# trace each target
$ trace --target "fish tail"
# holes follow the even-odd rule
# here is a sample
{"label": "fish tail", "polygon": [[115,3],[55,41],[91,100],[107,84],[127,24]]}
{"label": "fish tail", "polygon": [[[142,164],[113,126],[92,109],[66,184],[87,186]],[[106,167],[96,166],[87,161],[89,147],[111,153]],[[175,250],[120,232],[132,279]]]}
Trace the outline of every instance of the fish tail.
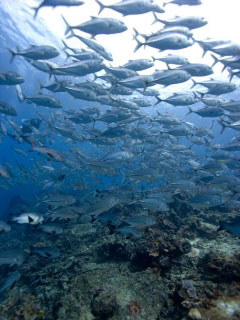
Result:
{"label": "fish tail", "polygon": [[67,21],[63,15],[62,14],[62,19],[63,19],[66,25],[66,29],[64,35],[68,34],[72,29],[72,28]]}
{"label": "fish tail", "polygon": [[234,76],[239,74],[239,71],[233,72],[235,71],[233,71],[229,68],[228,67],[229,77],[229,81],[231,82]]}
{"label": "fish tail", "polygon": [[141,42],[137,39],[136,38],[137,45],[134,50],[135,53],[143,44],[142,42]]}
{"label": "fish tail", "polygon": [[25,100],[27,99],[24,93],[23,93],[21,88],[19,84],[17,84],[16,87],[16,91],[19,102],[21,103]]}
{"label": "fish tail", "polygon": [[154,106],[155,106],[163,101],[160,97],[156,96],[155,99],[156,97],[157,101]]}
{"label": "fish tail", "polygon": [[64,46],[64,50],[68,49],[72,50],[63,39],[62,42]]}
{"label": "fish tail", "polygon": [[221,133],[222,135],[224,131],[227,127],[227,126],[223,121],[219,120],[218,123],[220,124],[221,128],[220,134]]}
{"label": "fish tail", "polygon": [[35,142],[32,142],[32,145],[30,149],[29,148],[29,152],[33,152],[35,147]]}
{"label": "fish tail", "polygon": [[17,53],[12,50],[13,49],[8,48],[6,49],[10,52],[11,56],[10,63],[12,63],[14,59],[17,54]]}
{"label": "fish tail", "polygon": [[139,35],[144,37],[144,35],[140,34],[134,27],[133,29],[134,33],[133,36],[133,40],[137,40],[137,38]]}
{"label": "fish tail", "polygon": [[46,63],[49,69],[49,78],[50,80],[53,74],[54,70],[54,69],[51,64],[50,65],[47,61]]}
{"label": "fish tail", "polygon": [[195,80],[191,79],[193,83],[193,86],[192,84],[191,89],[197,85],[198,84]]}
{"label": "fish tail", "polygon": [[192,113],[193,113],[193,111],[191,107],[188,107],[189,111],[186,115],[188,115]]}
{"label": "fish tail", "polygon": [[100,6],[99,10],[98,15],[106,8],[106,6],[102,4],[99,0],[95,0],[98,5]]}
{"label": "fish tail", "polygon": [[70,33],[66,38],[68,39],[76,36],[72,29],[70,29]]}
{"label": "fish tail", "polygon": [[37,17],[38,13],[39,10],[41,6],[37,7],[32,7],[32,8],[34,11],[34,19]]}
{"label": "fish tail", "polygon": [[71,56],[67,51],[65,52],[66,56],[65,63]]}
{"label": "fish tail", "polygon": [[41,81],[39,80],[38,79],[39,85],[39,90],[43,89],[44,87]]}
{"label": "fish tail", "polygon": [[213,67],[219,62],[221,62],[219,60],[215,55],[211,54],[211,56],[214,60],[214,61],[211,67]]}
{"label": "fish tail", "polygon": [[164,23],[164,21],[158,18],[155,12],[153,12],[154,20],[152,23],[152,25],[156,23],[156,22],[160,22]]}
{"label": "fish tail", "polygon": [[208,50],[208,49],[205,48],[201,41],[195,39],[194,41],[201,47],[203,51],[202,55],[202,59],[204,57]]}

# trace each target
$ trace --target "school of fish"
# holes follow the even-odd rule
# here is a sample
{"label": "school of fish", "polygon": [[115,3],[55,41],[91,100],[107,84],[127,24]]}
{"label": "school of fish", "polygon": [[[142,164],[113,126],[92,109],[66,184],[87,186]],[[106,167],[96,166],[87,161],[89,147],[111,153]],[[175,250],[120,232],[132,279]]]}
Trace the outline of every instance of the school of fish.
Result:
{"label": "school of fish", "polygon": [[[39,91],[27,96],[20,85],[25,81],[21,75],[11,70],[0,70],[0,86],[11,86],[21,105],[29,103],[35,107],[35,117],[22,120],[21,125],[13,120],[18,111],[6,101],[0,101],[0,140],[11,137],[17,160],[33,157],[33,166],[29,168],[16,160],[15,166],[5,161],[0,163],[0,188],[6,190],[17,184],[35,184],[41,191],[35,203],[15,215],[9,217],[9,221],[0,221],[0,232],[10,232],[12,224],[29,224],[33,231],[61,235],[66,225],[73,225],[84,214],[88,214],[92,223],[96,221],[108,225],[111,233],[118,233],[135,241],[144,236],[144,229],[157,224],[157,216],[169,211],[172,204],[187,205],[199,211],[219,206],[229,209],[240,207],[240,138],[236,135],[240,128],[240,100],[231,99],[231,93],[239,90],[234,77],[240,77],[240,44],[220,39],[195,39],[194,30],[205,26],[208,22],[201,16],[182,16],[168,20],[164,18],[170,3],[180,6],[201,6],[201,0],[171,0],[167,3],[149,0],[124,0],[110,5],[105,1],[95,0],[99,7],[98,17],[85,18],[83,23],[72,25],[62,16],[66,28],[61,52],[55,47],[41,44],[22,49],[8,48],[10,61],[24,59],[34,68],[49,75],[49,83],[40,83]],[[125,21],[125,15],[143,15],[150,12],[153,17],[153,22],[159,25],[159,31],[151,34],[142,34],[137,29],[132,30],[136,51],[150,47],[156,49],[154,57],[130,60],[121,66],[117,66],[110,51],[98,41],[98,36],[122,33],[129,29]],[[202,127],[176,116],[173,112],[162,112],[161,105],[173,107],[185,107],[185,118],[194,113],[203,118],[213,119],[212,126]],[[38,19],[39,11],[45,7],[68,6],[88,6],[87,1],[69,0],[45,0],[37,7],[33,8],[33,19]],[[0,251],[0,265],[21,265],[24,261],[24,253],[16,250]],[[228,143],[220,144],[214,143],[213,125],[219,126],[222,134],[226,128],[233,129],[236,134]],[[203,51],[203,59],[199,64],[184,55],[178,55],[177,51],[194,45]],[[60,251],[53,247],[30,247],[30,254],[45,258],[60,256]],[[142,206],[142,214],[122,216],[120,210],[113,209],[133,204]],[[0,287],[0,293],[13,285],[22,276],[15,270]],[[221,64],[224,70],[228,71],[229,77],[224,80],[214,79],[214,68],[215,64]],[[60,93],[86,104],[78,108],[62,103]],[[240,237],[239,223],[234,227],[220,222],[220,230],[225,229]],[[171,86],[188,82],[192,83],[191,90],[171,91]],[[68,44],[69,38],[79,39],[79,48],[73,48]],[[213,58],[213,65],[203,64],[205,54]],[[110,18],[111,10],[121,14],[120,19]],[[158,61],[165,64],[162,70],[153,69]],[[54,63],[52,59],[60,56],[64,57],[61,64]],[[166,86],[171,94],[166,97],[162,95]],[[29,144],[29,153],[21,146]],[[102,12],[108,13],[109,17],[102,18]],[[205,152],[198,152],[198,148],[204,148]],[[150,68],[155,71],[144,73]]]}

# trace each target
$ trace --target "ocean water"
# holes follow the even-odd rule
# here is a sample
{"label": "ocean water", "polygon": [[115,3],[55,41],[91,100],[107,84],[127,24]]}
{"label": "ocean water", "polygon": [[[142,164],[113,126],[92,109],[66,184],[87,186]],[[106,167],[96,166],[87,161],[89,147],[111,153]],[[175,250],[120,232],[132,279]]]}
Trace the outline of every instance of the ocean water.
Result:
{"label": "ocean water", "polygon": [[[0,131],[0,167],[7,172],[7,179],[0,171],[0,276],[0,319],[115,319],[124,320],[141,319],[150,320],[165,319],[238,319],[240,310],[239,282],[239,184],[240,152],[239,125],[228,117],[235,113],[236,122],[240,119],[238,110],[229,112],[218,103],[214,108],[222,111],[221,116],[202,116],[194,112],[204,107],[204,97],[221,98],[226,102],[239,101],[239,88],[238,67],[228,67],[223,72],[221,60],[212,69],[212,74],[198,77],[189,75],[189,80],[181,83],[169,82],[167,86],[152,83],[154,71],[167,71],[166,64],[158,59],[168,54],[185,56],[192,64],[204,64],[211,67],[214,61],[212,55],[220,59],[237,59],[240,54],[240,45],[237,33],[239,4],[235,1],[202,0],[200,5],[172,3],[164,5],[162,0],[154,2],[166,11],[155,15],[162,21],[154,22],[153,8],[146,13],[123,15],[113,8],[106,8],[99,14],[99,4],[93,0],[85,0],[84,4],[72,7],[56,5],[43,6],[34,19],[34,10],[41,2],[32,0],[2,1],[0,8],[0,71],[16,71],[25,81],[19,85],[25,97],[42,94],[57,98],[61,103],[62,108],[56,109],[26,100],[20,102],[14,85],[0,84],[0,100],[14,106],[16,117],[0,113],[0,120],[7,133]],[[77,35],[97,42],[112,54],[112,62],[100,56],[98,63],[105,65],[98,73],[90,72],[84,76],[71,74],[51,76],[51,69],[79,61],[66,57],[66,52],[73,53],[62,41],[79,52],[94,51],[76,37],[69,37],[62,15],[72,27],[97,18],[114,18],[123,22],[127,31],[111,34],[97,34],[102,26],[93,27],[96,37],[91,39],[91,34],[72,28]],[[173,17],[204,17],[208,24],[191,30],[192,38],[175,31],[173,35],[193,42],[188,48],[173,50],[160,44],[158,49],[150,46],[151,39]],[[137,73],[149,77],[143,88],[135,87],[130,95],[115,95],[110,91],[123,83],[128,76],[117,78],[112,83],[98,78],[107,73],[112,73],[129,61],[148,58],[154,65]],[[48,73],[38,70],[25,59],[21,52],[33,46],[53,46],[60,53],[56,58],[41,60],[50,64]],[[55,81],[72,81],[69,87],[76,90],[77,84],[95,94],[92,100],[76,99],[61,84],[56,86],[65,92],[50,91],[40,87]],[[231,82],[237,86],[232,92],[215,95],[199,84],[192,89],[193,80],[200,82],[215,80],[229,82],[231,73],[236,73]],[[174,106],[164,101],[158,103],[156,97],[144,95],[149,88],[157,90],[159,99],[165,100],[177,94],[188,94],[197,100],[195,104]],[[198,41],[206,42],[210,39],[227,42],[214,45],[202,58],[203,51]],[[24,135],[23,128],[32,119],[41,119],[40,127],[28,127],[29,133]],[[233,45],[236,47],[234,53],[218,54],[213,50]],[[109,123],[100,119],[110,113],[115,119]],[[10,50],[21,53],[11,61]],[[134,105],[125,105],[135,98],[141,99]],[[125,114],[134,121],[118,120]],[[102,89],[103,95],[92,86],[96,83]],[[210,130],[202,135],[196,133],[203,128]],[[140,49],[135,52],[137,41],[143,42]],[[89,121],[78,120],[84,115],[88,115]],[[148,107],[141,107],[141,101],[150,103]],[[170,71],[179,66],[169,63]],[[108,129],[120,131],[106,135]],[[117,2],[104,1],[107,7]],[[140,34],[133,40],[135,28]],[[174,132],[181,127],[184,133]],[[236,149],[225,149],[232,144]],[[122,1],[122,6],[132,1]],[[181,29],[185,22],[179,22]],[[163,122],[170,117],[170,123]]]}

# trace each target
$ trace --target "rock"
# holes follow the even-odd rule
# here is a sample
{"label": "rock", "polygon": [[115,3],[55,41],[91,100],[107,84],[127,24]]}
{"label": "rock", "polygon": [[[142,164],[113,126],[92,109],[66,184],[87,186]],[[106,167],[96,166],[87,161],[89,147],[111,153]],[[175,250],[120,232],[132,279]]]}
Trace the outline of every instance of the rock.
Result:
{"label": "rock", "polygon": [[102,290],[101,292],[97,293],[97,294],[94,298],[91,304],[91,310],[92,314],[97,318],[95,319],[103,320],[113,316],[118,311],[119,307],[115,296],[111,290]]}
{"label": "rock", "polygon": [[198,320],[202,319],[201,314],[198,310],[199,309],[194,308],[190,309],[190,310],[188,314],[189,318],[194,320]]}

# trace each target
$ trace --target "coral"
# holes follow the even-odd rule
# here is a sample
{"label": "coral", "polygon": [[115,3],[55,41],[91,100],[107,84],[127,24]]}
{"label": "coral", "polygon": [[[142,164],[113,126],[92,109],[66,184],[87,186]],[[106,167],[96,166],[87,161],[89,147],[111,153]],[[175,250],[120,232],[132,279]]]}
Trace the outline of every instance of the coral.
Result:
{"label": "coral", "polygon": [[13,294],[6,300],[1,304],[0,315],[2,317],[6,317],[7,320],[15,320],[19,319],[28,320],[42,319],[42,314],[43,316],[44,312],[40,307],[39,301],[33,296],[31,295],[25,295],[22,293],[16,293],[14,294]]}
{"label": "coral", "polygon": [[94,316],[99,320],[103,320],[107,319],[117,313],[119,309],[119,305],[118,304],[115,296],[112,290],[109,290],[109,288],[104,288],[106,289],[99,290],[96,294],[91,304],[91,311]]}
{"label": "coral", "polygon": [[142,310],[142,308],[139,302],[135,300],[131,300],[131,302],[130,300],[126,306],[126,310],[127,316],[128,314],[131,318],[132,319],[136,319],[137,316],[141,314]]}

